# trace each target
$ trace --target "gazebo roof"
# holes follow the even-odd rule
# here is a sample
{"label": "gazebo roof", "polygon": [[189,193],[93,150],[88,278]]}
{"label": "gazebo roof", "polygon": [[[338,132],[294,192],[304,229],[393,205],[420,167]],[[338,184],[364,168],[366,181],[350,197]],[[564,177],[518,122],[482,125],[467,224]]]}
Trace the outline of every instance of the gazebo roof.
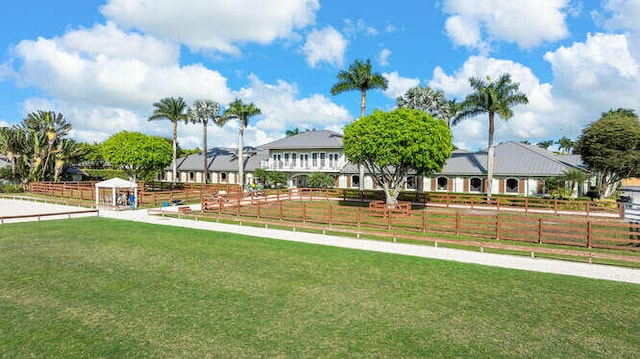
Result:
{"label": "gazebo roof", "polygon": [[94,185],[98,188],[137,188],[137,184],[133,182],[119,178],[114,178],[97,183]]}

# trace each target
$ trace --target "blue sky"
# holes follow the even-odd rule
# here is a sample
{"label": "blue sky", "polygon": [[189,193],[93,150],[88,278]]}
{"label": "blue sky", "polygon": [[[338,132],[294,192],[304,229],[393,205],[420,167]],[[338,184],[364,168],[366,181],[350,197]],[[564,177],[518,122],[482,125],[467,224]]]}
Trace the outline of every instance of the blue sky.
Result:
{"label": "blue sky", "polygon": [[[356,59],[371,59],[375,70],[389,79],[388,91],[369,91],[367,111],[394,109],[395,98],[414,85],[426,85],[444,90],[448,97],[462,99],[469,93],[468,77],[496,77],[507,71],[529,97],[529,105],[516,107],[513,119],[497,124],[496,141],[527,140],[533,143],[565,136],[575,139],[583,128],[611,108],[625,107],[640,111],[640,22],[640,0],[571,1],[567,0],[484,0],[398,1],[246,0],[100,0],[70,1],[4,0],[0,23],[0,126],[18,123],[28,113],[39,109],[61,111],[74,126],[73,138],[82,141],[101,141],[122,129],[166,136],[172,133],[167,121],[146,122],[154,102],[168,96],[183,96],[189,103],[204,98],[227,104],[237,97],[256,104],[264,114],[253,119],[245,133],[245,144],[256,145],[280,138],[291,127],[339,130],[359,115],[359,94],[355,92],[332,96],[329,91],[338,73]],[[483,116],[467,120],[453,128],[454,143],[461,148],[473,149],[486,147],[487,119]],[[235,146],[237,124],[229,124],[223,128],[209,128],[209,146]],[[180,144],[188,149],[201,145],[201,127],[194,125],[180,125],[178,135]]]}

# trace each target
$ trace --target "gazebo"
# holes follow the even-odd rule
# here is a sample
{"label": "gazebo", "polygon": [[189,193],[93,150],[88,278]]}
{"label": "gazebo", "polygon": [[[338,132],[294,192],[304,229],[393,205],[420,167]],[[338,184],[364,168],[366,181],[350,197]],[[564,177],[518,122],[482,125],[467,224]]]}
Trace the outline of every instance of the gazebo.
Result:
{"label": "gazebo", "polygon": [[122,190],[126,190],[130,191],[133,190],[137,202],[138,197],[137,188],[137,184],[120,178],[113,178],[95,184],[96,190],[96,207],[98,207],[100,203],[100,189],[111,189],[111,206],[115,208],[118,204],[117,205],[118,192]]}

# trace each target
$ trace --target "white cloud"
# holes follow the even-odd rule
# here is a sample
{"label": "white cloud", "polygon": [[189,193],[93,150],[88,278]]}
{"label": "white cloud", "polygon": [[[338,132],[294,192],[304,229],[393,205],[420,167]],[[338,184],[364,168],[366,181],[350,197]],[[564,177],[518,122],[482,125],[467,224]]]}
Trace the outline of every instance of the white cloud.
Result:
{"label": "white cloud", "polygon": [[343,107],[337,105],[323,95],[315,94],[305,98],[298,98],[299,93],[296,85],[279,79],[275,84],[265,83],[253,74],[249,76],[250,86],[239,91],[240,97],[249,102],[254,102],[262,110],[262,115],[254,125],[257,129],[271,135],[273,139],[281,137],[286,129],[297,127],[302,129],[307,128],[323,129],[332,126],[340,126],[344,123],[352,120],[353,116]]}
{"label": "white cloud", "polygon": [[108,22],[106,25],[96,24],[92,29],[81,29],[68,32],[61,40],[64,47],[83,54],[92,58],[103,57],[114,59],[138,60],[146,63],[158,65],[168,65],[177,63],[179,58],[179,46],[158,40],[152,37],[142,35],[135,33],[126,33],[122,31],[112,22]]}
{"label": "white cloud", "polygon": [[389,64],[389,58],[391,55],[391,50],[385,48],[381,50],[377,57],[378,61],[378,63],[382,66],[388,66]]}
{"label": "white cloud", "polygon": [[605,26],[610,29],[616,30],[618,29],[627,30],[631,30],[636,32],[640,31],[640,24],[638,20],[640,17],[640,2],[633,0],[607,0],[603,6],[604,9],[612,13],[611,17],[605,21]]}
{"label": "white cloud", "polygon": [[105,17],[128,29],[137,29],[157,37],[169,39],[186,45],[194,49],[210,49],[226,53],[238,53],[237,43],[255,42],[261,44],[268,44],[277,39],[290,37],[293,31],[315,23],[315,12],[320,8],[319,0],[273,0],[268,2],[260,0],[182,0],[178,6],[174,0],[110,0],[100,9]]}
{"label": "white cloud", "polygon": [[349,19],[344,20],[345,25],[343,31],[348,37],[355,38],[359,34],[364,34],[368,36],[374,36],[378,34],[378,31],[373,27],[367,25],[363,19],[359,19],[355,22]]}
{"label": "white cloud", "polygon": [[181,67],[178,63],[178,46],[164,45],[151,36],[121,32],[113,23],[69,32],[59,38],[21,41],[13,50],[20,66],[16,71],[17,82],[43,90],[49,98],[32,98],[24,102],[25,113],[44,108],[52,108],[62,112],[72,121],[75,129],[74,136],[80,140],[99,141],[120,130],[143,131],[170,136],[170,127],[146,122],[146,118],[151,112],[153,103],[167,96],[183,96],[187,102],[202,98],[210,98],[222,103],[227,103],[233,99],[232,91],[227,87],[227,79],[219,73],[206,68],[199,63]]}
{"label": "white cloud", "polygon": [[348,42],[340,33],[331,26],[328,26],[320,30],[314,29],[307,36],[306,43],[302,46],[302,50],[307,57],[307,63],[313,68],[317,67],[320,62],[325,62],[333,66],[340,67],[344,65],[344,56]]}
{"label": "white cloud", "polygon": [[388,88],[384,92],[385,95],[395,100],[398,97],[404,95],[409,88],[414,87],[419,85],[420,81],[418,78],[409,78],[401,77],[397,71],[394,71],[390,73],[382,73],[382,76],[386,78],[388,82]]}
{"label": "white cloud", "polygon": [[[510,73],[514,82],[519,83],[521,92],[527,95],[530,104],[513,107],[514,115],[508,122],[497,119],[496,124],[496,141],[538,138],[544,139],[550,136],[554,136],[557,129],[558,121],[557,115],[560,111],[554,104],[551,94],[552,86],[546,83],[541,84],[531,69],[515,62],[478,56],[472,56],[464,63],[462,67],[451,75],[446,74],[440,67],[435,68],[429,86],[443,90],[449,98],[456,98],[461,101],[472,91],[468,79],[472,77],[478,77],[484,79],[488,76],[492,79],[496,79],[504,73]],[[453,128],[454,142],[461,148],[485,148],[488,134],[488,127],[486,115],[481,115],[474,118],[466,119]]]}
{"label": "white cloud", "polygon": [[467,0],[444,0],[443,5],[443,11],[451,15],[446,21],[445,29],[448,35],[455,44],[487,51],[489,42],[496,40],[505,41],[517,44],[520,48],[532,48],[544,42],[553,42],[564,38],[569,35],[565,21],[566,15],[564,11],[570,11],[568,0],[549,0],[545,1],[513,0],[508,1],[496,0],[476,0],[471,7]]}
{"label": "white cloud", "polygon": [[604,84],[609,83],[614,79],[632,79],[638,77],[638,63],[629,52],[626,35],[589,34],[585,43],[575,43],[570,47],[561,47],[554,52],[549,52],[543,57],[550,62],[555,73],[557,82],[568,88],[584,92],[591,89],[596,90]]}
{"label": "white cloud", "polygon": [[[223,102],[231,99],[230,92],[226,85],[226,79],[217,72],[208,69],[199,64],[179,67],[172,47],[156,46],[157,40],[148,37],[130,36],[114,29],[104,32],[104,28],[98,25],[94,30],[71,31],[61,38],[48,39],[40,38],[35,41],[25,40],[16,45],[15,52],[20,59],[23,66],[18,70],[20,82],[45,90],[50,95],[64,102],[97,103],[104,106],[144,108],[161,98],[180,94],[189,99],[207,96]],[[92,40],[92,35],[96,36],[97,43],[113,43],[114,39],[119,41],[121,52],[110,48],[103,53],[98,53],[88,45]],[[163,58],[161,65],[156,62],[145,62],[130,50],[136,46],[148,51],[143,57]],[[172,57],[176,62],[167,63]]]}
{"label": "white cloud", "polygon": [[387,33],[392,33],[396,31],[397,31],[397,27],[390,23],[387,23],[385,26],[384,31]]}

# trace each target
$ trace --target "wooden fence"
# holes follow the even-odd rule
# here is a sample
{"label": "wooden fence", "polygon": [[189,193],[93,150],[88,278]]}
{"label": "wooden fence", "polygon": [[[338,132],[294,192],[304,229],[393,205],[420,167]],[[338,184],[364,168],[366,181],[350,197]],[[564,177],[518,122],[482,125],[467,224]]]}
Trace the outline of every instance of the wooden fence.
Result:
{"label": "wooden fence", "polygon": [[496,212],[459,211],[432,209],[414,210],[407,214],[390,212],[385,215],[370,212],[368,208],[348,206],[331,203],[288,201],[283,200],[274,202],[257,202],[253,205],[238,205],[229,201],[209,208],[208,213],[214,216],[234,216],[238,218],[253,218],[277,223],[290,222],[304,224],[319,224],[334,227],[349,227],[356,230],[373,230],[409,234],[458,236],[511,241],[542,245],[547,244],[598,249],[622,250],[636,252],[640,252],[640,224],[633,224],[610,220],[580,219],[563,219],[555,217],[543,217]]}
{"label": "wooden fence", "polygon": [[[567,213],[591,216],[622,216],[623,210],[622,206],[584,200],[570,200],[548,199],[537,197],[499,196],[486,197],[482,195],[450,193],[406,191],[401,194],[400,200],[423,204],[426,206],[451,208],[468,207],[472,209],[506,211],[515,210],[527,213],[551,213],[558,214]],[[307,199],[311,200],[320,198],[367,201],[374,201],[382,199],[381,191],[360,191],[352,189],[322,189],[296,188],[242,193],[239,185],[222,184],[181,183],[175,184],[164,182],[139,182],[139,206],[161,206],[172,199],[193,203],[201,201],[205,197],[213,197],[224,191],[226,197],[234,199],[241,197],[246,198],[256,198],[267,195],[292,199]],[[95,201],[95,182],[35,182],[30,184],[29,191],[33,193],[91,201]]]}
{"label": "wooden fence", "polygon": [[91,209],[89,210],[83,210],[63,212],[44,213],[36,214],[31,214],[8,216],[0,216],[0,224],[4,224],[8,221],[26,219],[34,219],[38,221],[41,221],[43,217],[55,217],[64,216],[69,219],[76,215],[87,214],[94,214],[97,216],[99,212],[97,209]]}

